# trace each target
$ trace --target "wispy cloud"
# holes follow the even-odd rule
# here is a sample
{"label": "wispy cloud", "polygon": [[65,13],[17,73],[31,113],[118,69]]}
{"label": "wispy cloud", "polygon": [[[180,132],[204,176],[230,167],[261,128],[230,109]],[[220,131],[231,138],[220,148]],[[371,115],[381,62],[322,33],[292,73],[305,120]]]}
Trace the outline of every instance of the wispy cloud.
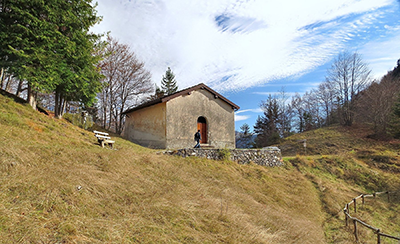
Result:
{"label": "wispy cloud", "polygon": [[235,122],[239,121],[243,121],[249,119],[250,117],[251,116],[236,115],[235,113]]}
{"label": "wispy cloud", "polygon": [[[268,95],[275,96],[275,95],[278,96],[282,94],[283,93],[277,92],[253,92],[253,94],[265,96],[270,96]],[[291,97],[295,95],[297,94],[295,93],[301,94],[303,93],[297,92],[285,92],[285,96],[287,97]]]}
{"label": "wispy cloud", "polygon": [[222,14],[215,17],[215,21],[216,23],[220,28],[221,32],[229,31],[233,33],[248,33],[263,29],[267,27],[266,23],[263,22],[254,18],[237,16],[231,16],[223,14]]}
{"label": "wispy cloud", "polygon": [[[142,1],[120,0],[99,0],[99,14],[104,16],[103,23],[92,30],[99,32],[111,31],[111,35],[130,45],[140,59],[144,61],[147,69],[151,71],[154,82],[159,82],[167,67],[171,67],[181,88],[203,82],[220,91],[240,90],[268,83],[272,80],[304,74],[327,62],[340,50],[344,49],[348,43],[365,33],[385,14],[386,8],[395,0],[345,0],[325,1],[311,0],[299,1],[291,0],[273,1],[255,0],[251,1],[239,0],[219,0],[213,1],[193,0],[189,1],[175,0],[154,0]],[[384,30],[389,31],[397,30],[398,26],[386,23]]]}
{"label": "wispy cloud", "polygon": [[[397,61],[400,57],[400,51],[399,47],[400,33],[393,36],[382,41],[376,42],[377,41],[367,43],[361,51],[366,54],[364,56],[369,62],[369,67],[375,71],[374,78],[378,79],[385,75],[388,71],[393,69],[397,65]],[[383,58],[382,53],[386,54]]]}
{"label": "wispy cloud", "polygon": [[264,111],[260,108],[255,108],[257,109],[246,109],[238,111],[234,114],[237,114],[249,112],[257,113],[261,113]]}
{"label": "wispy cloud", "polygon": [[[264,112],[263,111],[261,108],[255,108],[253,109],[246,109],[235,112],[235,122],[247,120],[253,117],[255,113],[256,114],[258,115]],[[238,114],[242,114],[243,115],[240,115]]]}

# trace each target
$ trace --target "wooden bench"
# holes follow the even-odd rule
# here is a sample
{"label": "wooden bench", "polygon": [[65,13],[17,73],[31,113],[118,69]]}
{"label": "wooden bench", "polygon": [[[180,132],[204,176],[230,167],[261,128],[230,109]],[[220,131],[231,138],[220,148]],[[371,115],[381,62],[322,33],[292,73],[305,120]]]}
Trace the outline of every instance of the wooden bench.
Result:
{"label": "wooden bench", "polygon": [[95,133],[95,137],[96,137],[100,145],[104,148],[104,147],[107,143],[112,149],[115,142],[116,141],[111,140],[111,138],[108,133],[97,131],[92,131]]}

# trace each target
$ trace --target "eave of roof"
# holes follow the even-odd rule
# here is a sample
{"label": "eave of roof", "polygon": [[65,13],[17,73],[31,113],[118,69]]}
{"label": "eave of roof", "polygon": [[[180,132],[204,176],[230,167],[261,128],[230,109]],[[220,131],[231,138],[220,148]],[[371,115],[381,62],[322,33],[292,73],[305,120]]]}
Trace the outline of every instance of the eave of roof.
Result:
{"label": "eave of roof", "polygon": [[229,100],[203,83],[199,84],[185,89],[177,92],[170,95],[167,95],[148,102],[144,103],[133,108],[127,110],[122,113],[123,114],[127,114],[131,112],[135,111],[160,103],[168,102],[170,100],[185,94],[187,94],[191,92],[199,89],[203,89],[206,90],[215,96],[215,97],[220,99],[232,106],[233,109],[236,110],[240,109],[240,107]]}

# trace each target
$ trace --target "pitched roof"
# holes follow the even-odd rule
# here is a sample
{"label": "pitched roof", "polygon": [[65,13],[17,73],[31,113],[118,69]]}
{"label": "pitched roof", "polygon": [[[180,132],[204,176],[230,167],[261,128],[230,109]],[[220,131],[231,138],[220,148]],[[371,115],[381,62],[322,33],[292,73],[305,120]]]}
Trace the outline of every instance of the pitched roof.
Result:
{"label": "pitched roof", "polygon": [[163,103],[175,98],[199,89],[201,89],[206,90],[212,94],[217,98],[221,99],[222,100],[228,104],[231,105],[234,110],[238,110],[240,107],[229,100],[209,87],[202,83],[199,84],[185,89],[169,95],[166,95],[162,97],[156,99],[142,104],[127,110],[122,113],[123,114],[127,114],[131,112],[139,110],[159,103]]}

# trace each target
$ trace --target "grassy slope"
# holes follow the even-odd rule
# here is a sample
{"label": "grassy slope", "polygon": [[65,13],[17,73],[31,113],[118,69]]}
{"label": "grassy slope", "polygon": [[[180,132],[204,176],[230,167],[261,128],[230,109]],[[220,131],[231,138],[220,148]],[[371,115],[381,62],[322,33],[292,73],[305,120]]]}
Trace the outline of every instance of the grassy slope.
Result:
{"label": "grassy slope", "polygon": [[[397,157],[394,150],[374,144],[373,149],[352,149],[350,154],[306,157],[302,156],[287,158],[285,168],[267,168],[252,164],[240,165],[233,162],[166,156],[116,137],[116,150],[104,149],[98,146],[92,133],[74,126],[63,120],[55,120],[30,109],[27,105],[15,104],[11,99],[0,96],[0,214],[0,243],[56,242],[79,243],[252,243],[317,243],[338,242],[347,243],[352,234],[343,227],[343,218],[340,211],[346,203],[361,192],[381,188],[398,187],[398,174],[382,171],[370,159],[370,155],[381,153],[380,148],[390,157],[389,167],[396,167]],[[368,205],[371,209],[384,212],[394,226],[384,219],[371,218],[377,224],[385,224],[386,232],[394,231],[400,222],[394,213],[399,210],[398,205],[379,200],[377,205]],[[371,171],[375,172],[371,178],[377,178],[375,183],[368,185],[364,175]],[[287,147],[296,146],[296,137],[286,142]],[[307,137],[310,150],[313,146],[311,133]],[[337,135],[336,130],[332,130],[332,137]],[[314,132],[316,142],[319,132]]]}
{"label": "grassy slope", "polygon": [[[361,206],[359,202],[357,215],[352,210],[354,206],[350,206],[352,215],[380,229],[385,233],[400,237],[399,227],[400,223],[400,204],[400,155],[399,151],[400,141],[380,142],[372,139],[368,139],[368,135],[373,133],[367,125],[355,125],[351,127],[333,127],[320,129],[296,135],[286,139],[280,146],[283,150],[283,154],[288,155],[286,161],[288,162],[312,182],[318,191],[325,215],[324,227],[327,242],[334,243],[345,243],[354,241],[351,229],[343,228],[344,215],[341,211],[346,203],[350,202],[355,197],[364,193],[371,193],[379,191],[387,191],[398,192],[389,203],[386,195],[374,199],[366,199],[366,205]],[[361,243],[376,243],[376,236],[373,232],[362,227],[359,232]],[[301,140],[307,139],[307,146],[306,151]],[[398,243],[385,238],[383,243]]]}

